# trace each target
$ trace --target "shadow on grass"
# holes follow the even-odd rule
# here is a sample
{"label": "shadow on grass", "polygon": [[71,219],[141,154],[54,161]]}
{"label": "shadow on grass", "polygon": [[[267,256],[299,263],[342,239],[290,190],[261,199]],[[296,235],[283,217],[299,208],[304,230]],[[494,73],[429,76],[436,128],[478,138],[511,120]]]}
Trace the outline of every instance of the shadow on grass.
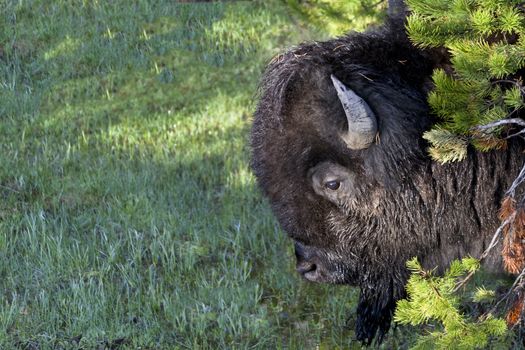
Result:
{"label": "shadow on grass", "polygon": [[[27,43],[29,50],[14,48],[0,59],[10,63],[2,72],[4,79],[14,78],[15,83],[6,98],[5,119],[0,128],[4,141],[0,158],[0,247],[4,255],[0,256],[0,290],[10,298],[0,306],[0,323],[9,338],[0,340],[0,348],[24,343],[57,348],[82,334],[78,347],[88,348],[123,338],[123,346],[158,348],[176,346],[192,348],[275,347],[312,348],[319,344],[349,344],[348,333],[340,332],[356,293],[328,286],[310,286],[299,282],[293,271],[293,256],[290,243],[278,228],[265,202],[261,199],[248,166],[247,136],[254,92],[263,63],[277,51],[275,42],[299,41],[288,31],[292,26],[277,6],[245,2],[208,5],[159,5],[144,1],[112,3],[86,8],[35,1],[17,13],[17,43]],[[33,110],[17,109],[25,99],[11,99],[13,93],[22,93],[34,99]],[[179,6],[186,6],[184,11],[172,12]]]}

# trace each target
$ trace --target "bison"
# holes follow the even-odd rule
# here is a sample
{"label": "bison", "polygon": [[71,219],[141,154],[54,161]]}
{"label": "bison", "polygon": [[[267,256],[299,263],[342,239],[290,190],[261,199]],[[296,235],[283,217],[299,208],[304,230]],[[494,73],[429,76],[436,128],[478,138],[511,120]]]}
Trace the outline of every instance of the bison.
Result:
{"label": "bison", "polygon": [[[394,20],[381,27],[362,33],[352,33],[333,40],[303,44],[274,58],[263,75],[251,132],[252,166],[260,186],[280,224],[294,242],[298,273],[309,281],[354,285],[360,288],[355,337],[366,344],[381,338],[389,328],[396,301],[405,296],[405,285],[409,274],[405,264],[408,259],[416,256],[425,267],[446,267],[452,260],[466,255],[479,256],[485,249],[499,224],[497,214],[503,194],[519,171],[523,161],[523,144],[518,141],[510,142],[507,150],[481,153],[471,149],[464,161],[445,165],[432,161],[425,150],[429,147],[421,136],[437,121],[429,110],[426,98],[431,86],[431,72],[444,60],[442,55],[414,47]],[[499,272],[502,268],[501,256],[495,252],[483,263],[489,271]]]}

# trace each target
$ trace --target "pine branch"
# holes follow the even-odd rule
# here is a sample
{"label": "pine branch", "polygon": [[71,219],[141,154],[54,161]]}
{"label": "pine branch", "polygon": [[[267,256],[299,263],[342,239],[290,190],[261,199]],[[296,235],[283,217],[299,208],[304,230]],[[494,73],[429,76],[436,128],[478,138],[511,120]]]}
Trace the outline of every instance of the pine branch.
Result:
{"label": "pine branch", "polygon": [[503,125],[516,124],[520,126],[525,127],[525,120],[524,120],[520,118],[513,118],[509,119],[505,119],[501,120],[488,124],[475,127],[475,129],[482,130],[486,130],[498,127]]}
{"label": "pine branch", "polygon": [[491,314],[495,313],[501,303],[508,300],[519,286],[523,284],[523,280],[525,277],[525,266],[519,275],[518,275],[513,284],[507,293],[501,298],[498,301],[489,311],[485,313],[481,316],[480,317],[481,320],[487,319]]}

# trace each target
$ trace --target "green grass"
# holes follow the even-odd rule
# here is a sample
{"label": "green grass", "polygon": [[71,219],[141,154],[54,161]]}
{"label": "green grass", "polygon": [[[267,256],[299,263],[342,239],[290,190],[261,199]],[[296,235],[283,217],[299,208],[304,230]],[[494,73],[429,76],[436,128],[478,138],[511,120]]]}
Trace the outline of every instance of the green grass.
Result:
{"label": "green grass", "polygon": [[297,15],[308,23],[311,27],[320,31],[319,36],[326,32],[331,36],[339,36],[344,34],[351,30],[358,31],[362,31],[371,25],[375,25],[384,19],[386,12],[387,1],[383,0],[376,1],[370,0],[280,0],[294,10]]}
{"label": "green grass", "polygon": [[257,83],[265,64],[277,53],[314,35],[278,1],[178,4],[172,1],[64,1],[4,1],[0,8],[0,343],[2,349],[63,349],[284,348],[301,349],[358,347],[346,325],[348,316],[354,317],[357,291],[352,288],[306,284],[295,274],[292,246],[278,227],[250,172],[247,140]]}

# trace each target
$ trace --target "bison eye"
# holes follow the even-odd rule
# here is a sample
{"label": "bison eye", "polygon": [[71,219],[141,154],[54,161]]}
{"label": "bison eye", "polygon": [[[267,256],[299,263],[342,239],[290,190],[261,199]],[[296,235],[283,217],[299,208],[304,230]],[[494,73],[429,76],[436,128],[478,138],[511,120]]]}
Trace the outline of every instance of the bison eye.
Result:
{"label": "bison eye", "polygon": [[338,190],[340,186],[340,182],[336,180],[332,180],[332,181],[325,182],[325,187],[333,191]]}

